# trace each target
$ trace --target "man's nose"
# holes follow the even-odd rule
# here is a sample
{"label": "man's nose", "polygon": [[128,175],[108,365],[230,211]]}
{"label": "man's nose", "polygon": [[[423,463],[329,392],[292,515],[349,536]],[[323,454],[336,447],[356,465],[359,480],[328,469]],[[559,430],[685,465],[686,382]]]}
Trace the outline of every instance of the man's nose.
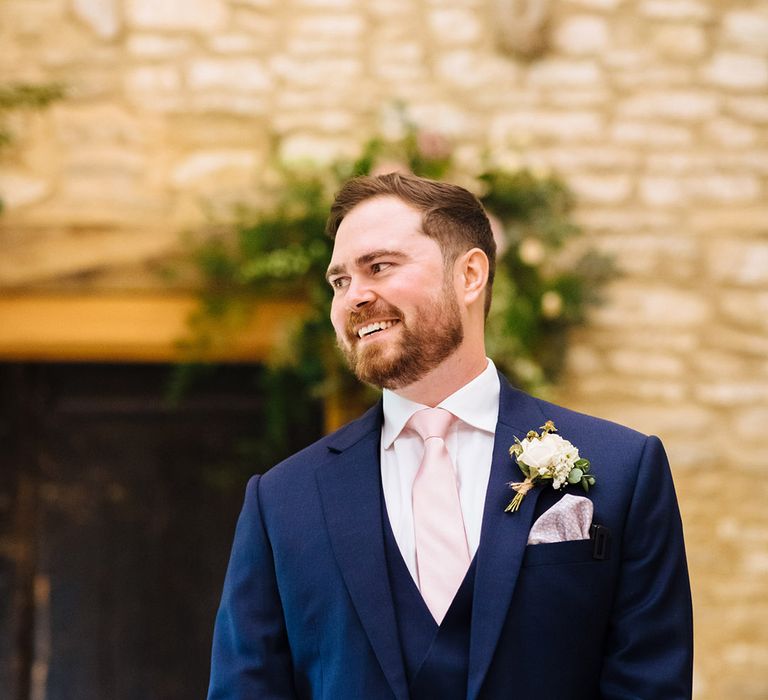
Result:
{"label": "man's nose", "polygon": [[345,300],[348,307],[351,311],[356,311],[375,300],[375,293],[366,280],[352,280],[345,296]]}

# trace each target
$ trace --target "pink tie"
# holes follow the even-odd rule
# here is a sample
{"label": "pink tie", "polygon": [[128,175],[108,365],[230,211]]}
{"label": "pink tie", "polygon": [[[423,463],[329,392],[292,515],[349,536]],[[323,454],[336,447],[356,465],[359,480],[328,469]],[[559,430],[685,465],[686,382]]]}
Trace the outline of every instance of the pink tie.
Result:
{"label": "pink tie", "polygon": [[441,623],[467,571],[470,560],[454,468],[444,440],[448,429],[455,417],[445,409],[433,408],[418,411],[409,419],[408,426],[420,435],[425,444],[425,451],[413,485],[412,497],[418,577],[421,594],[436,621]]}

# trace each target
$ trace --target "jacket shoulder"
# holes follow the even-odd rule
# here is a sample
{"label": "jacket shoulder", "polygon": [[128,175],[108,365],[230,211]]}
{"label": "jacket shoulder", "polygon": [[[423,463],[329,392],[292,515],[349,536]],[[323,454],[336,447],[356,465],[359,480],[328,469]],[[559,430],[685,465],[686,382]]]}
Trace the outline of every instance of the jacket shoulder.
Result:
{"label": "jacket shoulder", "polygon": [[266,472],[262,478],[262,484],[267,487],[273,482],[300,479],[314,473],[315,469],[326,461],[331,454],[340,452],[366,436],[372,431],[381,429],[382,415],[381,400],[361,416],[288,457],[277,464]]}

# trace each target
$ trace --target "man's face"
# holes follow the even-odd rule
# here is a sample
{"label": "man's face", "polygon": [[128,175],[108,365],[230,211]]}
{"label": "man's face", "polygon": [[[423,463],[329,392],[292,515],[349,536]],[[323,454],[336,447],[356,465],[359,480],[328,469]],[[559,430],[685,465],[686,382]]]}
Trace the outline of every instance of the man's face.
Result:
{"label": "man's face", "polygon": [[362,381],[389,389],[402,388],[420,379],[453,353],[463,340],[463,327],[452,276],[447,274],[441,249],[434,240],[421,233],[421,213],[393,196],[381,196],[364,201],[349,212],[338,229],[327,277],[334,291],[331,319],[337,335],[337,341],[353,371]]}

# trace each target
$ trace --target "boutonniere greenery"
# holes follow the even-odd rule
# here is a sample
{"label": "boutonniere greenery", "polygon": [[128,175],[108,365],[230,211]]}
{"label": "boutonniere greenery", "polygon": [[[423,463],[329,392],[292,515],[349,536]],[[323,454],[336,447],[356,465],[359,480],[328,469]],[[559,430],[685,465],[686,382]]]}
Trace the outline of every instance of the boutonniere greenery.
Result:
{"label": "boutonniere greenery", "polygon": [[589,473],[590,462],[579,455],[579,451],[574,445],[557,434],[553,421],[548,421],[540,428],[541,433],[531,430],[521,442],[516,436],[515,444],[510,447],[510,454],[516,461],[526,478],[521,482],[510,482],[509,485],[516,493],[504,512],[513,512],[517,511],[525,495],[538,483],[548,480],[552,480],[552,487],[557,490],[566,485],[580,485],[586,493],[595,483],[595,477]]}

